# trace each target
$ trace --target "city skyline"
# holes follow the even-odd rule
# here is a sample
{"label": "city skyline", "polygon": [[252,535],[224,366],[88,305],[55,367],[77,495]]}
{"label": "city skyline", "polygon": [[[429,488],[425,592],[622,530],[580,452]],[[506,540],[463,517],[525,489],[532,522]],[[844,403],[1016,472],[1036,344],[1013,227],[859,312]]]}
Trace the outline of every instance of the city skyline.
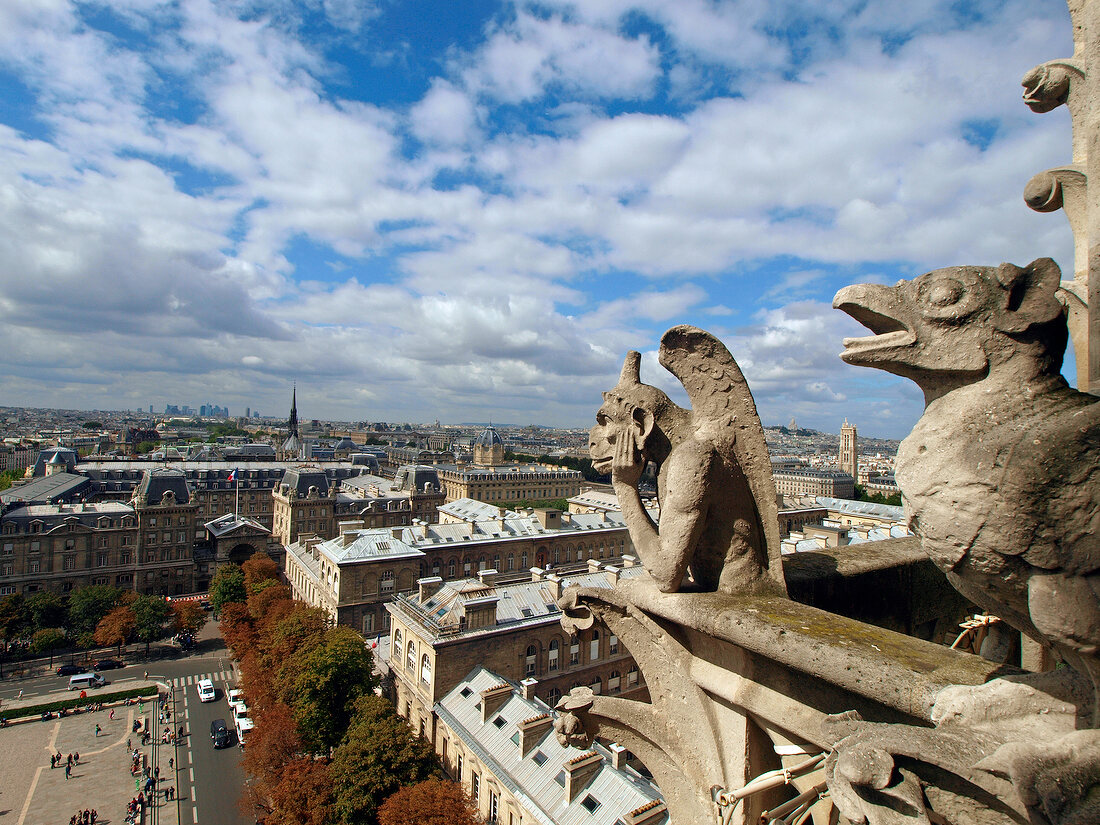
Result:
{"label": "city skyline", "polygon": [[790,420],[830,433],[846,415],[867,436],[903,437],[921,413],[920,392],[903,380],[843,365],[842,337],[864,332],[828,304],[836,288],[859,281],[891,282],[942,266],[1051,258],[1072,273],[1072,238],[1064,216],[1032,213],[1021,198],[1030,175],[1071,160],[1066,107],[1039,117],[1021,103],[1018,77],[1040,62],[1073,52],[1063,0],[905,4],[850,2],[815,8],[794,4],[627,1],[522,3],[180,2],[133,0],[101,5],[52,2],[0,7],[0,211],[6,230],[0,245],[0,373],[7,404],[62,408],[161,407],[175,399],[216,397],[231,410],[289,411],[290,385],[297,380],[303,417],[347,421],[507,420],[568,427],[587,426],[629,348],[644,351],[643,378],[686,402],[654,357],[661,332],[675,323],[695,323],[721,338],[744,369],[766,426]]}

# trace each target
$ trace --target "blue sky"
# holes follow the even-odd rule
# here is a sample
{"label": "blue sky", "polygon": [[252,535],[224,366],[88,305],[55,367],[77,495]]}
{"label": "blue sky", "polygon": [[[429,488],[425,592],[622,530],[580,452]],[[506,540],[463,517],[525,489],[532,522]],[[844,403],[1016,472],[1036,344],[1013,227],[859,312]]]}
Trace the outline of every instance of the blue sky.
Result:
{"label": "blue sky", "polygon": [[303,416],[360,420],[588,424],[629,348],[645,352],[644,378],[671,389],[654,353],[663,329],[680,322],[699,325],[724,339],[750,381],[765,425],[789,422],[836,432],[845,416],[868,435],[902,437],[921,414],[916,386],[882,373],[845,366],[836,355],[859,327],[829,306],[834,291],[850,282],[891,282],[942,266],[1053,258],[1072,272],[1072,238],[1063,216],[1031,213],[1022,202],[1022,187],[1035,172],[1070,161],[1070,125],[1065,107],[1039,117],[1021,104],[1019,79],[1034,64],[1072,54],[1070,18],[1062,0],[984,2],[609,0],[527,2],[132,0],[0,0],[0,374],[6,404],[84,408],[213,403],[283,414],[295,380]]}

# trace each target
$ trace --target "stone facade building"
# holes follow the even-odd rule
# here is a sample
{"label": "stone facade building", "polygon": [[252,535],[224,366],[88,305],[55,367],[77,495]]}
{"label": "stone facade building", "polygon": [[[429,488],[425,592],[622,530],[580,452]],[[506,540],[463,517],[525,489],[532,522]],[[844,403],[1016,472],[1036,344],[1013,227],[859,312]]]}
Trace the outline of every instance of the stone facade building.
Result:
{"label": "stone facade building", "polygon": [[630,555],[618,565],[606,565],[592,559],[588,572],[560,575],[534,568],[526,582],[502,583],[496,570],[482,570],[478,577],[445,582],[437,576],[419,579],[416,591],[400,595],[385,606],[391,615],[388,665],[393,677],[394,700],[399,713],[421,734],[436,741],[434,705],[479,664],[509,679],[538,679],[536,695],[551,706],[574,687],[586,686],[595,691],[645,700],[645,688],[632,657],[615,635],[594,628],[572,636],[563,630],[557,600],[566,586],[609,588],[621,578],[631,578],[643,572]]}
{"label": "stone facade building", "polygon": [[[384,604],[397,594],[413,589],[418,578],[433,576],[450,580],[470,577],[489,569],[500,570],[503,579],[526,579],[531,565],[586,571],[588,563],[615,561],[633,549],[619,514],[569,516],[556,511],[506,512],[482,503],[466,501],[443,506],[447,523],[431,524],[423,522],[388,528],[370,528],[361,521],[340,521],[335,539],[306,535],[286,546],[285,573],[295,598],[324,609],[333,620],[369,635],[387,632],[390,620]],[[455,513],[475,513],[463,520]]]}
{"label": "stone facade building", "polygon": [[772,472],[777,494],[785,496],[823,496],[835,498],[852,498],[854,494],[854,477],[841,470],[805,467],[777,467]]}
{"label": "stone facade building", "polygon": [[838,460],[838,465],[841,470],[854,478],[858,478],[858,442],[856,426],[852,425],[845,419],[841,427]]}

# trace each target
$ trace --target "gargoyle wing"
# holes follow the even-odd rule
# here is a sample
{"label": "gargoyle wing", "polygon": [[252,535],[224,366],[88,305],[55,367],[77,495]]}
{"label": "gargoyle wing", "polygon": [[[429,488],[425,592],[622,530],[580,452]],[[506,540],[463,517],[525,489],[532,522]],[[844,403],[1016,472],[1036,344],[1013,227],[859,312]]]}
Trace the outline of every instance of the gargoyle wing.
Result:
{"label": "gargoyle wing", "polygon": [[687,325],[678,325],[668,330],[662,337],[659,355],[659,363],[677,377],[684,386],[691,402],[695,426],[724,452],[732,452],[746,477],[752,492],[766,542],[770,573],[785,590],[778,523],[778,509],[770,459],[761,422],[747,381],[727,348],[716,338],[703,330]]}

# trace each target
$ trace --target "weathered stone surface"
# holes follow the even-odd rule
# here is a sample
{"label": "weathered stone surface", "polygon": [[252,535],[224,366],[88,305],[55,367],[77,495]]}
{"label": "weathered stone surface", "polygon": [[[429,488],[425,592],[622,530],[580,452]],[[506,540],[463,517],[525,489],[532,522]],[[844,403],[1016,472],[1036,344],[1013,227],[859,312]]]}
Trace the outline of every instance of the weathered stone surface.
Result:
{"label": "weathered stone surface", "polygon": [[[748,385],[728,350],[714,337],[694,327],[680,326],[668,330],[662,338],[659,361],[683,383],[694,408],[680,408],[663,391],[639,381],[639,352],[628,353],[618,384],[605,395],[589,440],[594,469],[610,475],[636,551],[661,590],[674,593],[686,586],[694,589],[731,592],[783,592],[783,577],[774,486],[764,433]],[[637,484],[648,462],[656,463],[662,522],[658,531],[642,505]]]}

